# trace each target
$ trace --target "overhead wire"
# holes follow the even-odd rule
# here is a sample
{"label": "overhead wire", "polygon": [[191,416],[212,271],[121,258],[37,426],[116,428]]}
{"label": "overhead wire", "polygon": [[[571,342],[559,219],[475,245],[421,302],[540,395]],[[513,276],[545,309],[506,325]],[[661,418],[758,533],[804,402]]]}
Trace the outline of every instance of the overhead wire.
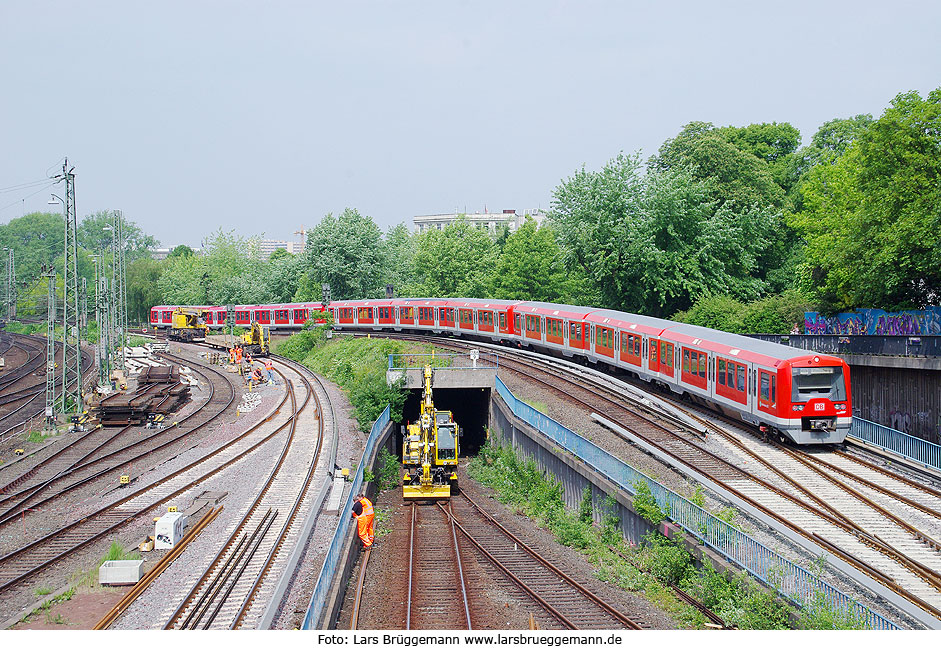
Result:
{"label": "overhead wire", "polygon": [[28,198],[40,193],[51,187],[57,183],[57,181],[49,181],[49,182],[38,189],[38,190],[20,198],[4,206],[0,207],[0,211],[3,211],[9,208],[22,203]]}
{"label": "overhead wire", "polygon": [[53,179],[50,178],[45,178],[37,180],[19,184],[6,187],[0,188],[0,193],[12,192],[13,191],[28,189],[31,187],[46,183]]}

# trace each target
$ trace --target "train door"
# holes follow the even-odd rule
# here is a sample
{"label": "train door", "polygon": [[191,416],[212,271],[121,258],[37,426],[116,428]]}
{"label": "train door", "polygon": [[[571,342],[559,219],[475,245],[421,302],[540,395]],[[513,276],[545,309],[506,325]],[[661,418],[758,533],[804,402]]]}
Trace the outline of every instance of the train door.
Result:
{"label": "train door", "polygon": [[758,399],[757,397],[758,410],[772,414],[777,414],[777,377],[775,373],[763,370],[758,370]]}

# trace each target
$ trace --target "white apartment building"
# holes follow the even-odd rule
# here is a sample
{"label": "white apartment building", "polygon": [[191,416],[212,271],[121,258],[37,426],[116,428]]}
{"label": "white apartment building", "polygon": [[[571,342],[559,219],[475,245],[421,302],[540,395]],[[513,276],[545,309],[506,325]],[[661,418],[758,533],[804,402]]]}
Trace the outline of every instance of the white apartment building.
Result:
{"label": "white apartment building", "polygon": [[527,216],[531,216],[536,222],[537,226],[541,224],[546,214],[539,209],[524,210],[521,214],[512,209],[499,212],[469,213],[463,214],[457,213],[414,216],[412,220],[415,232],[420,234],[429,230],[441,230],[457,220],[458,216],[464,216],[469,223],[478,228],[487,230],[491,234],[496,234],[498,229],[504,225],[508,226],[511,233],[523,225]]}

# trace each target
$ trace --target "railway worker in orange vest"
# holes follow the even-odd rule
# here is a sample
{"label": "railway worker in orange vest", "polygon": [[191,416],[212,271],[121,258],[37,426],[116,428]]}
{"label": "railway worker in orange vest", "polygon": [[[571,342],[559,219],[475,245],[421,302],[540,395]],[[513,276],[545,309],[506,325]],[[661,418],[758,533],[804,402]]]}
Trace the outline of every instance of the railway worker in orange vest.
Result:
{"label": "railway worker in orange vest", "polygon": [[243,354],[242,349],[239,345],[235,349],[235,354],[236,364],[237,362],[240,366],[241,365],[243,358]]}
{"label": "railway worker in orange vest", "polygon": [[267,379],[270,384],[274,384],[273,369],[273,365],[271,359],[265,359],[264,363],[267,374]]}
{"label": "railway worker in orange vest", "polygon": [[367,550],[371,547],[374,541],[374,512],[372,503],[367,499],[362,492],[356,496],[352,510],[352,517],[356,519],[358,534],[363,544],[363,548]]}
{"label": "railway worker in orange vest", "polygon": [[230,364],[234,365],[235,363],[235,348],[233,347],[229,349],[229,354]]}

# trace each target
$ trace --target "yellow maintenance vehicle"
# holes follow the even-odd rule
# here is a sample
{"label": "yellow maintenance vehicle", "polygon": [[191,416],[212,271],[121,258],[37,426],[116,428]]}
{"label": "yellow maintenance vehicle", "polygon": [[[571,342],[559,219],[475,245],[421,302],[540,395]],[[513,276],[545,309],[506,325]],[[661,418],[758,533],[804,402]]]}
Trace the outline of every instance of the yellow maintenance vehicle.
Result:
{"label": "yellow maintenance vehicle", "polygon": [[208,331],[206,320],[207,310],[190,307],[179,307],[172,312],[171,327],[168,332],[167,339],[173,341],[191,342],[195,340],[204,340]]}
{"label": "yellow maintenance vehicle", "polygon": [[242,345],[244,352],[248,353],[254,356],[268,356],[270,337],[269,329],[254,321],[249,330],[242,335]]}
{"label": "yellow maintenance vehicle", "polygon": [[429,364],[424,369],[424,383],[419,420],[407,426],[404,437],[402,458],[404,470],[403,498],[407,500],[449,498],[453,489],[457,491],[457,475],[459,428],[450,411],[435,409],[432,396],[433,371]]}

